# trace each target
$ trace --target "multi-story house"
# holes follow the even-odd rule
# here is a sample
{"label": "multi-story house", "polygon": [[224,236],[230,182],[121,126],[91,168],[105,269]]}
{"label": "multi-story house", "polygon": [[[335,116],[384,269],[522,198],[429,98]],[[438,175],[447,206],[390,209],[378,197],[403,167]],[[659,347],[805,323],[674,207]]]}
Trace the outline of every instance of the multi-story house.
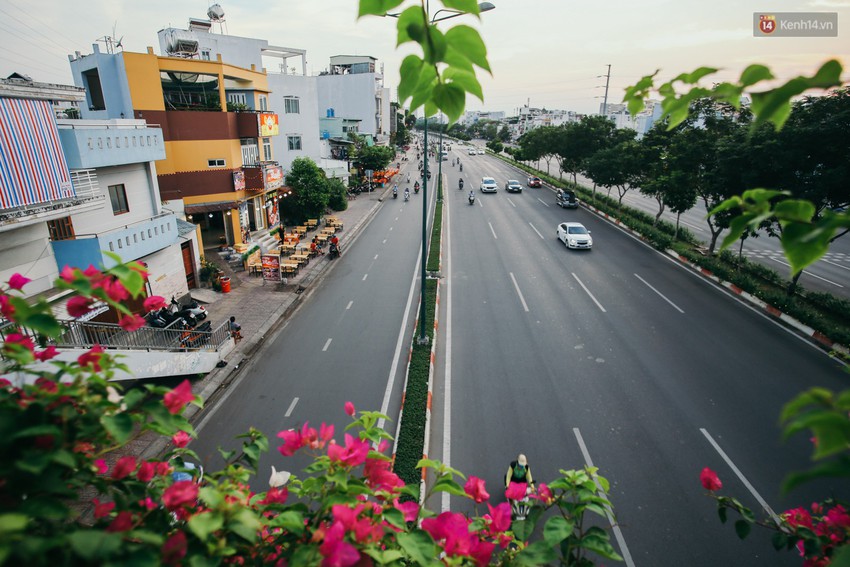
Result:
{"label": "multi-story house", "polygon": [[157,56],[150,47],[146,53],[101,53],[96,43],[92,53],[84,56],[78,52],[70,58],[75,84],[86,89],[86,107],[81,110],[82,118],[132,118],[156,125],[161,129],[165,152],[164,159],[156,163],[156,173],[164,208],[180,214],[199,227],[199,238],[204,249],[245,242],[251,232],[273,227],[279,223],[278,201],[283,184],[283,168],[273,159],[272,140],[279,132],[278,115],[268,110],[269,90],[265,73],[252,65],[247,68],[224,63],[219,55],[214,60]]}

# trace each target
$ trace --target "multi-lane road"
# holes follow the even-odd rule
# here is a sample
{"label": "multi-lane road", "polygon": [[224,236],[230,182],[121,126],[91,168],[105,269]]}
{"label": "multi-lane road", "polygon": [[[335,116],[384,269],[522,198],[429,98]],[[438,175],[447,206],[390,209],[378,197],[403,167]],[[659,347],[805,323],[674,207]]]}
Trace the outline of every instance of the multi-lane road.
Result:
{"label": "multi-lane road", "polygon": [[[776,423],[782,404],[812,384],[839,389],[845,381],[844,369],[811,345],[680,266],[583,209],[563,211],[555,206],[552,192],[539,188],[508,195],[501,188],[509,178],[525,178],[491,156],[469,156],[456,145],[449,157],[463,160],[465,190],[457,190],[458,169],[443,161],[446,176],[442,280],[430,456],[485,479],[495,500],[508,462],[520,452],[527,454],[537,479],[552,480],[560,470],[595,464],[611,482],[611,495],[618,522],[618,548],[635,565],[792,565],[800,560],[773,552],[766,533],[739,543],[731,526],[721,526],[699,483],[699,471],[707,465],[720,473],[725,490],[757,510],[765,505],[778,512],[832,493],[847,495],[844,485],[813,484],[783,499],[778,490],[785,472],[807,466],[811,446],[803,437],[782,445]],[[201,440],[192,446],[205,458],[214,459],[215,449],[252,425],[272,435],[282,429],[329,420],[343,426],[342,402],[352,400],[359,408],[382,409],[397,418],[404,368],[415,316],[422,193],[407,202],[390,199],[324,278],[319,287],[244,372],[244,378],[202,419]],[[576,219],[593,231],[593,251],[569,251],[554,237],[557,223]],[[485,174],[496,178],[501,189],[495,195],[478,195],[474,206],[467,205],[466,194]],[[432,498],[431,507],[471,510],[468,500]],[[262,463],[292,470],[306,463],[302,458],[288,463],[274,451]]]}

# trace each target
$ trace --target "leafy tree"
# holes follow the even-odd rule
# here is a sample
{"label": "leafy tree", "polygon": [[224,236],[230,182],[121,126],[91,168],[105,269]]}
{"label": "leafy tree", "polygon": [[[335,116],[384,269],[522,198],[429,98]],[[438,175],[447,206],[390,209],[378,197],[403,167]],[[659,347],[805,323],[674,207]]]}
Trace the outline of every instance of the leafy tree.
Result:
{"label": "leafy tree", "polygon": [[570,122],[561,127],[553,149],[560,161],[561,170],[572,175],[575,184],[578,173],[586,173],[584,168],[586,160],[602,149],[611,148],[622,142],[634,138],[635,134],[633,130],[617,129],[612,121],[603,116],[586,116],[578,122]]}
{"label": "leafy tree", "polygon": [[560,128],[549,126],[545,126],[528,131],[519,138],[518,145],[525,160],[532,161],[538,161],[542,159],[546,162],[547,168],[547,175],[550,174],[550,166],[551,160],[555,158],[555,149],[557,145],[557,139],[561,132]]}
{"label": "leafy tree", "polygon": [[635,141],[620,142],[616,147],[602,149],[596,152],[587,159],[584,168],[588,176],[597,184],[607,188],[616,187],[619,195],[618,202],[622,205],[622,199],[638,178],[641,166],[639,147]]}
{"label": "leafy tree", "polygon": [[329,197],[328,204],[331,209],[335,211],[345,211],[348,207],[348,193],[347,188],[341,179],[335,177],[333,178],[327,179],[327,186]]}
{"label": "leafy tree", "polygon": [[495,139],[490,141],[486,144],[488,148],[492,150],[495,153],[501,153],[504,148],[504,146],[499,140]]}
{"label": "leafy tree", "polygon": [[502,142],[506,142],[510,140],[511,136],[510,131],[506,125],[502,125],[502,127],[499,131],[497,135],[498,140]]}
{"label": "leafy tree", "polygon": [[354,160],[358,165],[360,169],[365,170],[382,171],[386,169],[395,156],[395,151],[391,148],[387,146],[376,146],[364,146],[358,152],[358,154]]}
{"label": "leafy tree", "polygon": [[300,157],[293,160],[289,173],[286,177],[286,182],[293,192],[288,198],[281,201],[282,216],[299,224],[309,218],[321,217],[328,205],[329,199],[328,183],[324,172],[310,158]]}

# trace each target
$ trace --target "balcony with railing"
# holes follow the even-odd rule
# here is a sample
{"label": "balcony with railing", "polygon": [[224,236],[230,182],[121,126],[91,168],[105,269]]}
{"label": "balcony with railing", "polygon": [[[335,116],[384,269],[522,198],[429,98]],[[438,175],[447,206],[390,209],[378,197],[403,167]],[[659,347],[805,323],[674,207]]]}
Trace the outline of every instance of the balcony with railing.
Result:
{"label": "balcony with railing", "polygon": [[102,208],[105,202],[105,197],[100,191],[95,170],[77,170],[70,172],[73,191],[69,191],[68,196],[55,200],[29,204],[0,210],[0,232],[11,230],[69,216],[69,215]]}
{"label": "balcony with railing", "polygon": [[108,269],[116,264],[104,251],[116,253],[125,261],[137,260],[172,245],[178,241],[177,216],[171,212],[160,214],[154,217],[98,234],[76,235],[74,239],[52,241],[52,245],[57,264],[60,268],[66,265],[77,267],[85,267],[91,264],[97,266],[102,264]]}
{"label": "balcony with railing", "polygon": [[58,120],[57,124],[61,143],[70,169],[95,168],[137,163],[145,163],[165,159],[165,148],[162,130],[159,125],[148,124],[143,120]]}

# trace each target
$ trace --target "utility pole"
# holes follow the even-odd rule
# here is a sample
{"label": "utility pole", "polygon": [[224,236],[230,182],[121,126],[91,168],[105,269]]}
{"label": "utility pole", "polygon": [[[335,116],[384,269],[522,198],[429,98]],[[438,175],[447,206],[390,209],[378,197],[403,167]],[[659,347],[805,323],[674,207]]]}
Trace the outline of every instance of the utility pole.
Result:
{"label": "utility pole", "polygon": [[607,64],[608,70],[606,76],[605,95],[604,93],[603,109],[602,114],[603,116],[607,115],[607,102],[609,86],[610,79],[611,73],[611,64]]}

